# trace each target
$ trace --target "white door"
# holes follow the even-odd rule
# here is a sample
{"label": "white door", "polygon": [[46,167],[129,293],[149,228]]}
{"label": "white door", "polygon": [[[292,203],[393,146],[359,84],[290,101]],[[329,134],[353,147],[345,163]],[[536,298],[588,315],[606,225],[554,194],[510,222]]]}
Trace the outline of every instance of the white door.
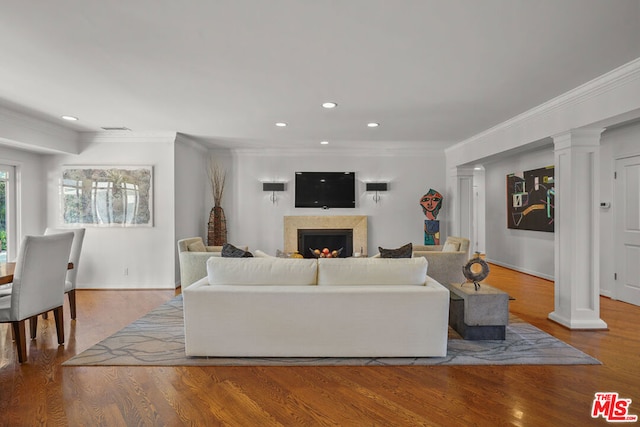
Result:
{"label": "white door", "polygon": [[640,306],[640,156],[616,160],[615,196],[616,226],[616,295],[617,299]]}

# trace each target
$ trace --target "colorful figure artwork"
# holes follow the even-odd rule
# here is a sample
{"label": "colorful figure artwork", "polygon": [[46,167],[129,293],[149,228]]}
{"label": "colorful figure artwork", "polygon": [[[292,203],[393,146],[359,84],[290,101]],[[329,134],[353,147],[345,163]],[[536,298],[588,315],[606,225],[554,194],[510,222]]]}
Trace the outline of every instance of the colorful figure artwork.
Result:
{"label": "colorful figure artwork", "polygon": [[443,195],[434,189],[430,189],[427,193],[422,196],[420,200],[420,204],[424,214],[427,219],[424,222],[424,245],[436,245],[440,244],[440,235],[439,222],[436,218],[442,206]]}
{"label": "colorful figure artwork", "polygon": [[519,174],[507,174],[507,216],[508,228],[515,229],[554,232],[554,201],[555,197],[554,176],[554,166],[547,167],[523,172]]}

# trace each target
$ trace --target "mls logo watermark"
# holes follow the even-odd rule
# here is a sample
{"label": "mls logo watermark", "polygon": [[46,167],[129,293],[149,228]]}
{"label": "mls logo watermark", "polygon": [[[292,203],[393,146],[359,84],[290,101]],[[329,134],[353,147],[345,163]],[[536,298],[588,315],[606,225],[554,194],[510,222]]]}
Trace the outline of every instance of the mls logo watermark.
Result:
{"label": "mls logo watermark", "polygon": [[597,392],[594,399],[591,414],[592,418],[602,417],[609,422],[634,422],[638,421],[638,415],[631,415],[628,413],[632,400],[630,399],[620,398],[617,392]]}

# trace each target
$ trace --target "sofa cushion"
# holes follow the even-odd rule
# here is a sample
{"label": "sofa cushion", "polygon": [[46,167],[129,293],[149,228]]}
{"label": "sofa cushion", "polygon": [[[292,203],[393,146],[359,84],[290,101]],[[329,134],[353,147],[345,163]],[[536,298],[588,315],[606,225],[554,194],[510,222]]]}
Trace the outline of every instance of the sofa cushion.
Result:
{"label": "sofa cushion", "polygon": [[318,284],[323,286],[330,285],[424,285],[426,280],[428,263],[425,258],[407,258],[395,259],[373,258],[339,258],[335,259],[318,259]]}
{"label": "sofa cushion", "polygon": [[212,257],[207,260],[207,273],[209,285],[315,285],[317,274],[317,261],[313,259],[285,259],[273,257],[265,258],[236,258]]}
{"label": "sofa cushion", "polygon": [[234,245],[227,243],[223,245],[221,253],[222,257],[241,258],[253,257],[252,253],[234,246]]}
{"label": "sofa cushion", "polygon": [[188,251],[191,252],[206,252],[206,249],[204,244],[201,239],[200,241],[194,242],[188,245]]}
{"label": "sofa cushion", "polygon": [[460,247],[460,244],[458,243],[453,242],[449,241],[446,241],[442,249],[442,252],[455,252],[459,251]]}
{"label": "sofa cushion", "polygon": [[378,248],[380,253],[380,258],[411,258],[413,249],[412,248],[412,242],[395,249],[385,249],[381,247]]}

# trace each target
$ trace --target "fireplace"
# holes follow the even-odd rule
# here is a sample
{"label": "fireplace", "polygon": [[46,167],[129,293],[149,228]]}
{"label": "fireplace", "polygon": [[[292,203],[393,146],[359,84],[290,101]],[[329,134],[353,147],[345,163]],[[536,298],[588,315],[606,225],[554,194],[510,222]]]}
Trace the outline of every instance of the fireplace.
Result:
{"label": "fireplace", "polygon": [[339,257],[346,257],[351,256],[353,252],[353,229],[298,229],[298,252],[306,258],[315,258],[310,250],[327,248],[330,250],[337,250],[342,248]]}
{"label": "fireplace", "polygon": [[[328,229],[333,230],[352,230],[352,242],[348,253],[346,246],[342,253],[345,256],[351,256],[354,249],[358,252],[363,251],[366,255],[367,247],[367,216],[349,215],[350,216],[327,215],[322,216],[284,216],[284,244],[283,251],[286,253],[291,253],[299,250],[298,234],[298,230],[324,230]],[[309,247],[304,248],[301,253],[308,252]],[[320,247],[321,248],[330,246],[325,245]]]}

